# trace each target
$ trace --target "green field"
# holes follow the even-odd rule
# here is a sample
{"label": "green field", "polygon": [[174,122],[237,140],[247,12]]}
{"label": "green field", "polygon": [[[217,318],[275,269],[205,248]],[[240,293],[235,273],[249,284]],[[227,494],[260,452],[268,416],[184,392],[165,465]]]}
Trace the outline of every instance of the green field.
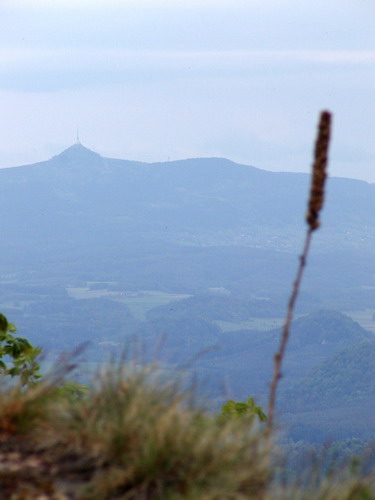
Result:
{"label": "green field", "polygon": [[167,304],[173,301],[184,299],[189,297],[191,295],[185,294],[169,293],[152,290],[128,291],[121,292],[115,291],[111,291],[107,289],[97,290],[93,290],[88,287],[82,287],[80,288],[67,288],[67,291],[70,296],[78,300],[85,299],[102,298],[107,297],[126,304],[134,316],[140,320],[144,320],[147,312],[150,310],[159,306]]}
{"label": "green field", "polygon": [[219,320],[214,322],[225,332],[240,330],[260,330],[264,331],[269,330],[280,327],[283,323],[284,319],[282,318],[254,318],[248,321],[238,322],[230,322]]}
{"label": "green field", "polygon": [[184,299],[189,297],[191,295],[181,294],[177,294],[167,293],[156,291],[141,291],[139,296],[133,297],[125,297],[117,299],[118,300],[125,303],[129,308],[136,318],[143,320],[145,319],[146,313],[150,310],[159,306],[167,304],[173,301]]}

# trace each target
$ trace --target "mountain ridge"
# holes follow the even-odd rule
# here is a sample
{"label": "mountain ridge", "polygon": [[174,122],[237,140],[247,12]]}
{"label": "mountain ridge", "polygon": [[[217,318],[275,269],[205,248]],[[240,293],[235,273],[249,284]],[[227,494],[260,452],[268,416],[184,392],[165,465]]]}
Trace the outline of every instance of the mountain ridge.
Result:
{"label": "mountain ridge", "polygon": [[[54,277],[53,267],[68,261],[72,270],[80,261],[86,279],[96,280],[96,270],[111,266],[110,281],[119,279],[138,289],[161,289],[187,293],[204,291],[211,287],[223,287],[235,292],[270,297],[276,289],[283,293],[291,281],[295,258],[299,251],[304,232],[304,216],[310,176],[302,173],[276,173],[218,158],[178,160],[174,162],[148,163],[106,158],[80,144],[75,144],[47,161],[0,170],[3,192],[0,198],[0,218],[6,238],[0,243],[3,266],[0,270],[5,275],[33,269],[46,278],[42,265],[50,268],[48,280]],[[322,227],[316,235],[313,253],[306,274],[305,289],[314,299],[319,292],[322,307],[328,296],[336,298],[347,294],[347,301],[361,301],[364,294],[368,297],[362,304],[367,307],[370,302],[371,288],[375,286],[375,186],[359,181],[333,178],[328,180],[326,205],[322,217]],[[331,266],[329,272],[320,272],[327,263]],[[336,305],[328,302],[327,308]]]}
{"label": "mountain ridge", "polygon": [[[0,170],[4,170],[27,167],[48,163],[52,161],[63,160],[73,160],[76,162],[83,159],[94,158],[112,162],[125,162],[139,165],[160,166],[177,164],[182,166],[187,165],[192,162],[203,160],[225,163],[242,167],[264,174],[268,174],[274,176],[286,175],[296,177],[301,176],[305,177],[311,174],[303,172],[277,171],[273,171],[247,164],[234,161],[224,157],[211,156],[205,157],[191,157],[183,159],[152,162],[148,162],[136,160],[131,160],[109,156],[104,156],[97,152],[85,146],[79,141],[69,146],[60,152],[45,160],[30,164],[24,164],[13,166],[2,167]],[[332,176],[331,179],[354,182],[361,184],[374,185],[375,184],[364,180],[348,177]]]}

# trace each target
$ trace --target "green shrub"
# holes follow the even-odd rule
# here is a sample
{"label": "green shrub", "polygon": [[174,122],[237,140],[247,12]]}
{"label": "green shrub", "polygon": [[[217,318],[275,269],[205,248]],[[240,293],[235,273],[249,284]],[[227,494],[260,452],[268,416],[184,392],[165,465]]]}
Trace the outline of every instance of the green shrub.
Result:
{"label": "green shrub", "polygon": [[14,377],[18,377],[22,386],[35,384],[36,381],[41,377],[39,364],[36,360],[41,352],[40,348],[34,347],[26,338],[15,336],[16,328],[14,324],[9,322],[3,314],[0,314],[0,374],[7,375]]}

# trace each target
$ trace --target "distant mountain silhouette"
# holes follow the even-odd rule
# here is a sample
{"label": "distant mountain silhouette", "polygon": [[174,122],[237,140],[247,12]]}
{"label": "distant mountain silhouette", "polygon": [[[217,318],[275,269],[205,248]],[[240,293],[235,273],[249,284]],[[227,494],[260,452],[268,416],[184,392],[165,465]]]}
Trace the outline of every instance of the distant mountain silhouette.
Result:
{"label": "distant mountain silhouette", "polygon": [[[0,249],[5,273],[19,272],[24,269],[44,274],[48,267],[48,277],[52,280],[59,263],[66,262],[65,276],[76,276],[74,269],[80,268],[82,278],[95,280],[100,275],[112,275],[134,288],[149,288],[194,291],[220,286],[241,292],[269,296],[274,289],[283,294],[283,287],[289,287],[304,229],[304,217],[309,176],[305,174],[271,172],[219,158],[199,158],[151,164],[133,161],[106,158],[77,142],[48,161],[0,170],[2,193],[0,200],[1,228],[6,237],[1,240]],[[356,180],[333,178],[328,181],[326,205],[322,218],[322,227],[314,241],[315,256],[322,255],[315,263],[313,257],[306,276],[305,286],[316,306],[333,306],[325,303],[327,296],[347,294],[347,301],[359,300],[364,286],[373,286],[375,237],[375,185]],[[320,273],[322,262],[330,269]],[[315,293],[319,286],[319,300]]]}
{"label": "distant mountain silhouette", "polygon": [[[293,247],[296,241],[295,227],[302,227],[309,176],[304,174],[270,172],[253,167],[242,165],[220,158],[202,158],[149,164],[138,162],[105,158],[77,142],[48,161],[0,171],[2,185],[8,187],[1,198],[4,206],[15,196],[11,186],[22,184],[22,199],[16,196],[16,204],[21,211],[24,204],[32,209],[36,189],[41,199],[38,207],[48,213],[59,204],[60,210],[69,213],[77,206],[95,215],[110,214],[114,217],[122,217],[125,227],[165,232],[167,237],[181,242],[182,232],[187,243],[202,244],[233,244],[258,245],[284,249]],[[360,245],[373,240],[375,233],[375,186],[362,181],[336,178],[329,180],[326,209],[323,218],[323,228],[329,228],[328,238],[349,245]],[[354,242],[357,234],[363,238]],[[96,206],[89,206],[94,198]]]}

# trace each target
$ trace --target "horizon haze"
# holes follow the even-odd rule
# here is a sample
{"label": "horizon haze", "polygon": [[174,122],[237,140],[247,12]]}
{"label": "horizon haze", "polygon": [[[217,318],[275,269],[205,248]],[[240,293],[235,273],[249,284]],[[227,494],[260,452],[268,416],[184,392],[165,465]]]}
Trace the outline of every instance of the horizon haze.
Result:
{"label": "horizon haze", "polygon": [[103,156],[155,162],[194,157],[225,157],[239,163],[256,165],[266,170],[308,172],[311,164],[311,146],[319,111],[329,109],[334,115],[333,143],[330,158],[330,175],[375,181],[374,160],[375,102],[373,88],[375,77],[375,37],[372,24],[375,13],[374,3],[364,0],[354,3],[345,0],[319,1],[273,0],[267,2],[235,0],[229,4],[223,1],[203,3],[161,0],[119,1],[72,1],[13,0],[1,2],[0,65],[1,135],[0,168],[36,162],[57,154],[74,140],[77,125],[84,143],[102,152]]}

